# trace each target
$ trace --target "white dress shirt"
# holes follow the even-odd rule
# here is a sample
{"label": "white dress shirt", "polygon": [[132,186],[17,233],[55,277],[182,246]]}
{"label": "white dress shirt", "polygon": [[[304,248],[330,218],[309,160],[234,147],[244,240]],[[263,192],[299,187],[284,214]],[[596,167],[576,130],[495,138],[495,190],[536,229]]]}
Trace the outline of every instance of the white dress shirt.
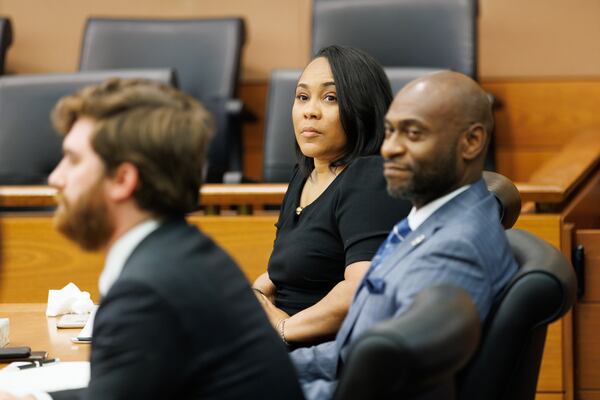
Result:
{"label": "white dress shirt", "polygon": [[109,251],[107,255],[104,268],[100,276],[98,285],[101,297],[104,297],[120,275],[124,265],[131,254],[141,241],[160,226],[159,220],[153,219],[148,219],[132,228],[116,241]]}
{"label": "white dress shirt", "polygon": [[429,203],[418,209],[417,210],[414,206],[411,210],[408,216],[407,215],[408,224],[412,231],[416,230],[419,226],[427,220],[431,215],[445,204],[461,193],[468,189],[472,185],[465,185],[441,197],[434,200]]}

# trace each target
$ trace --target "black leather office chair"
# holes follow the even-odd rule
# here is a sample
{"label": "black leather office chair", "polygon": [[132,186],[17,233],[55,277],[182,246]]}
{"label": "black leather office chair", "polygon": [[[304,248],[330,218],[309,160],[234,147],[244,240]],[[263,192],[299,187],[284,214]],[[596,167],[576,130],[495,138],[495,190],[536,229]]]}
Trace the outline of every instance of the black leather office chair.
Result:
{"label": "black leather office chair", "polygon": [[451,69],[477,78],[477,0],[313,0],[313,8],[312,54],[314,54],[322,47],[333,44],[344,45],[360,48],[372,55],[385,67],[401,67]]}
{"label": "black leather office chair", "polygon": [[452,392],[455,373],[466,364],[477,348],[480,335],[480,321],[476,308],[470,297],[463,289],[447,286],[438,286],[426,289],[419,293],[409,310],[399,318],[381,323],[357,340],[353,345],[344,367],[334,398],[338,400],[439,399],[448,399],[447,395]]}
{"label": "black leather office chair", "polygon": [[12,25],[10,18],[6,17],[0,17],[0,75],[4,74],[5,70],[6,53],[8,49],[11,45],[13,40]]}
{"label": "black leather office chair", "polygon": [[53,74],[22,75],[0,77],[0,185],[46,184],[48,175],[61,159],[61,146],[62,140],[52,127],[49,115],[58,99],[87,85],[101,82],[111,77],[134,78],[146,78],[172,84],[175,80],[173,70],[163,69],[159,70],[126,70]]}
{"label": "black leather office chair", "polygon": [[[574,304],[576,292],[576,283],[572,267],[560,252],[532,234],[516,229],[509,229],[507,236],[520,269],[507,286],[491,311],[484,327],[480,345],[468,365],[459,371],[461,354],[473,354],[470,349],[450,332],[447,337],[423,334],[423,340],[433,340],[433,345],[415,339],[415,343],[405,340],[406,329],[400,317],[397,322],[389,321],[378,326],[354,344],[341,377],[336,399],[344,400],[401,398],[405,399],[468,400],[533,400],[545,341],[547,325],[563,316]],[[489,189],[494,192],[501,206],[500,213],[503,225],[508,228],[512,226],[520,209],[520,198],[512,182],[497,173],[487,172],[483,176]],[[435,330],[436,323],[426,311],[410,309],[407,313],[420,314],[410,317],[411,329],[417,332],[428,327]],[[393,352],[382,343],[380,336],[392,337],[404,346],[401,352]],[[379,359],[381,365],[373,366],[379,360],[370,358],[382,351],[389,355]],[[403,367],[397,374],[382,372],[388,369],[392,371],[397,363]],[[438,326],[444,326],[447,315],[438,314]],[[434,345],[438,353],[430,354],[421,349]],[[356,379],[366,388],[373,388],[374,392],[355,387]],[[418,375],[406,380],[406,371],[414,371]],[[381,387],[394,388],[394,392],[381,392]],[[361,351],[355,351],[354,346],[362,346]],[[366,341],[371,336],[376,337],[375,341]],[[429,296],[425,290],[422,297]],[[409,354],[408,361],[402,358]],[[362,345],[365,340],[369,347]],[[402,329],[397,333],[398,326]]]}
{"label": "black leather office chair", "polygon": [[[296,160],[294,131],[291,116],[291,112],[295,97],[296,84],[303,70],[296,69],[281,69],[272,71],[269,87],[265,125],[263,163],[263,182],[278,183],[289,182]],[[384,68],[390,82],[393,93],[399,91],[405,84],[418,77],[437,71],[437,69],[423,68]]]}
{"label": "black leather office chair", "polygon": [[[360,48],[373,56],[385,67],[448,69],[461,72],[477,80],[477,30],[478,0],[313,0],[312,54],[316,53],[320,48],[334,44]],[[492,133],[485,166],[487,170],[495,170],[495,139]],[[490,100],[494,103],[494,98],[490,94]]]}
{"label": "black leather office chair", "polygon": [[494,400],[534,400],[541,359],[543,352],[548,324],[562,317],[573,306],[576,296],[576,281],[572,266],[558,250],[530,233],[515,228],[506,232],[520,269],[517,274],[511,281],[487,321],[480,347],[467,367],[461,373],[457,382],[459,400],[489,399]]}
{"label": "black leather office chair", "polygon": [[242,103],[235,99],[239,77],[241,52],[245,38],[244,22],[241,18],[171,20],[165,19],[116,19],[90,18],[87,22],[84,35],[79,69],[84,71],[123,68],[175,68],[181,90],[200,100],[214,114],[218,130],[210,146],[207,182],[221,182],[226,171],[241,171],[242,163],[241,123]]}
{"label": "black leather office chair", "polygon": [[272,183],[288,183],[291,177],[294,165],[296,164],[295,139],[291,115],[293,105],[295,98],[296,85],[302,71],[297,69],[279,69],[272,71],[267,99],[265,122],[263,159],[263,182]]}

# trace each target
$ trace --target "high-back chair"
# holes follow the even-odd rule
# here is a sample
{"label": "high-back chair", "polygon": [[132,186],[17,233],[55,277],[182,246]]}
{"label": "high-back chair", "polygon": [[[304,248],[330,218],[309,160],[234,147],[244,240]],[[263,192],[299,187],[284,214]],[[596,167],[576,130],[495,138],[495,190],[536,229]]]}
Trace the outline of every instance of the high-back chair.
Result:
{"label": "high-back chair", "polygon": [[224,172],[241,170],[241,157],[242,151],[240,118],[242,110],[241,102],[235,98],[239,80],[241,53],[245,38],[245,28],[243,18],[203,19],[123,19],[89,18],[86,25],[81,52],[80,69],[85,71],[124,68],[175,68],[181,90],[200,100],[215,116],[217,131],[211,144],[207,177],[207,182],[222,182]]}
{"label": "high-back chair", "polygon": [[350,46],[360,48],[375,57],[384,67],[400,67],[450,69],[461,72],[474,78],[477,76],[477,0],[313,0],[312,54],[316,53],[320,48],[333,44]]}
{"label": "high-back chair", "polygon": [[0,75],[5,74],[5,68],[6,54],[13,41],[13,36],[11,19],[8,17],[0,17]]}
{"label": "high-back chair", "polygon": [[[270,79],[265,122],[265,128],[263,162],[263,181],[271,183],[282,183],[290,180],[296,160],[295,145],[295,139],[292,122],[291,113],[295,97],[296,85],[302,71],[297,69],[279,69],[273,71]],[[384,68],[389,79],[393,94],[397,92],[407,83],[416,78],[437,71],[436,69],[422,68]]]}
{"label": "high-back chair", "polygon": [[132,78],[145,78],[173,84],[175,79],[173,71],[168,69],[159,70],[127,70],[73,73],[24,75],[0,77],[0,184],[9,185],[46,184],[48,176],[60,160],[62,152],[61,147],[62,140],[52,127],[50,119],[50,113],[58,99],[88,85],[101,82],[111,77]]}
{"label": "high-back chair", "polygon": [[540,365],[544,347],[548,324],[562,317],[573,306],[576,296],[576,280],[572,266],[559,251],[544,241],[526,231],[512,229],[507,232],[508,239],[520,269],[507,286],[500,300],[495,306],[486,324],[480,346],[473,359],[460,375],[458,381],[458,399],[463,400],[485,399],[494,400],[534,400]]}
{"label": "high-back chair", "polygon": [[[402,399],[471,400],[533,400],[548,324],[562,317],[572,306],[575,300],[576,288],[575,276],[571,266],[558,250],[531,234],[521,230],[509,229],[507,236],[519,267],[518,272],[511,280],[492,309],[485,323],[479,347],[467,365],[461,369],[461,355],[470,355],[471,350],[449,333],[446,339],[434,336],[436,341],[443,341],[445,346],[438,345],[436,354],[423,353],[423,360],[419,354],[426,345],[417,341],[415,345],[405,339],[401,344],[410,347],[397,355],[398,359],[405,354],[415,354],[408,360],[419,374],[408,382],[403,371],[398,374],[378,375],[368,374],[373,378],[368,382],[363,382],[366,387],[395,387],[395,393],[377,397],[356,390],[348,390],[344,386],[356,378],[370,361],[369,355],[354,356],[354,347],[343,370],[336,400],[381,399],[402,395]],[[521,202],[515,187],[507,178],[492,172],[484,172],[484,178],[488,187],[498,199],[503,226],[508,230],[516,220]],[[418,330],[421,323],[425,328],[435,325],[424,311],[411,318],[412,329]],[[362,338],[377,334],[386,326],[387,335],[396,335],[396,324],[402,325],[400,317],[396,323],[390,321],[376,327]],[[447,315],[441,315],[437,322],[441,326],[446,323]],[[404,360],[385,360],[388,365],[408,362]]]}
{"label": "high-back chair", "polygon": [[[477,57],[477,34],[478,0],[313,0],[312,55],[323,47],[334,44],[360,48],[370,54],[385,67],[402,68],[418,68],[447,69],[460,72],[477,80],[478,76]],[[491,131],[491,138],[484,167],[489,170],[495,170],[495,138]],[[489,99],[497,106],[493,97]]]}

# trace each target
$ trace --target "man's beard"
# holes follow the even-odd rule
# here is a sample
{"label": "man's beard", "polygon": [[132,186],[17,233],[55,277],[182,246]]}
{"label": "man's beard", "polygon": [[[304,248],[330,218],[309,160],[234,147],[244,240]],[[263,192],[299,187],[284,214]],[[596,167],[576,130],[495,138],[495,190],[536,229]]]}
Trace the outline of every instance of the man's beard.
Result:
{"label": "man's beard", "polygon": [[388,192],[392,197],[405,199],[410,201],[415,205],[422,206],[448,193],[453,186],[458,182],[457,169],[457,157],[456,152],[452,149],[442,157],[438,157],[434,163],[418,166],[413,166],[411,170],[412,176],[410,180],[404,185],[394,185],[394,181],[388,181],[387,188]]}
{"label": "man's beard", "polygon": [[54,225],[56,229],[67,237],[75,242],[83,249],[89,251],[99,250],[107,244],[114,232],[114,225],[109,217],[107,206],[102,189],[102,179],[100,179],[94,185],[71,204],[67,203],[65,198],[59,198],[59,203],[62,202],[62,207],[57,208],[54,218]]}

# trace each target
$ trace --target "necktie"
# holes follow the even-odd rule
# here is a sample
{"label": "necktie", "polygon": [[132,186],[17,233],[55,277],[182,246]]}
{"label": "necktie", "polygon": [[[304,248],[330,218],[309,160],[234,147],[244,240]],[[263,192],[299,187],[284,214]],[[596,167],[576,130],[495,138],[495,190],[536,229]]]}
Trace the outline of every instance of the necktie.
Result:
{"label": "necktie", "polygon": [[397,244],[403,241],[406,236],[412,231],[408,223],[408,219],[405,218],[395,225],[392,231],[393,235],[390,239],[391,244]]}
{"label": "necktie", "polygon": [[364,278],[359,290],[364,284],[371,294],[380,294],[384,292],[385,288],[385,282],[383,279],[369,276],[376,269],[387,256],[394,251],[398,244],[402,242],[412,231],[408,223],[408,219],[405,218],[395,225],[385,241],[379,249],[372,261],[371,265]]}

